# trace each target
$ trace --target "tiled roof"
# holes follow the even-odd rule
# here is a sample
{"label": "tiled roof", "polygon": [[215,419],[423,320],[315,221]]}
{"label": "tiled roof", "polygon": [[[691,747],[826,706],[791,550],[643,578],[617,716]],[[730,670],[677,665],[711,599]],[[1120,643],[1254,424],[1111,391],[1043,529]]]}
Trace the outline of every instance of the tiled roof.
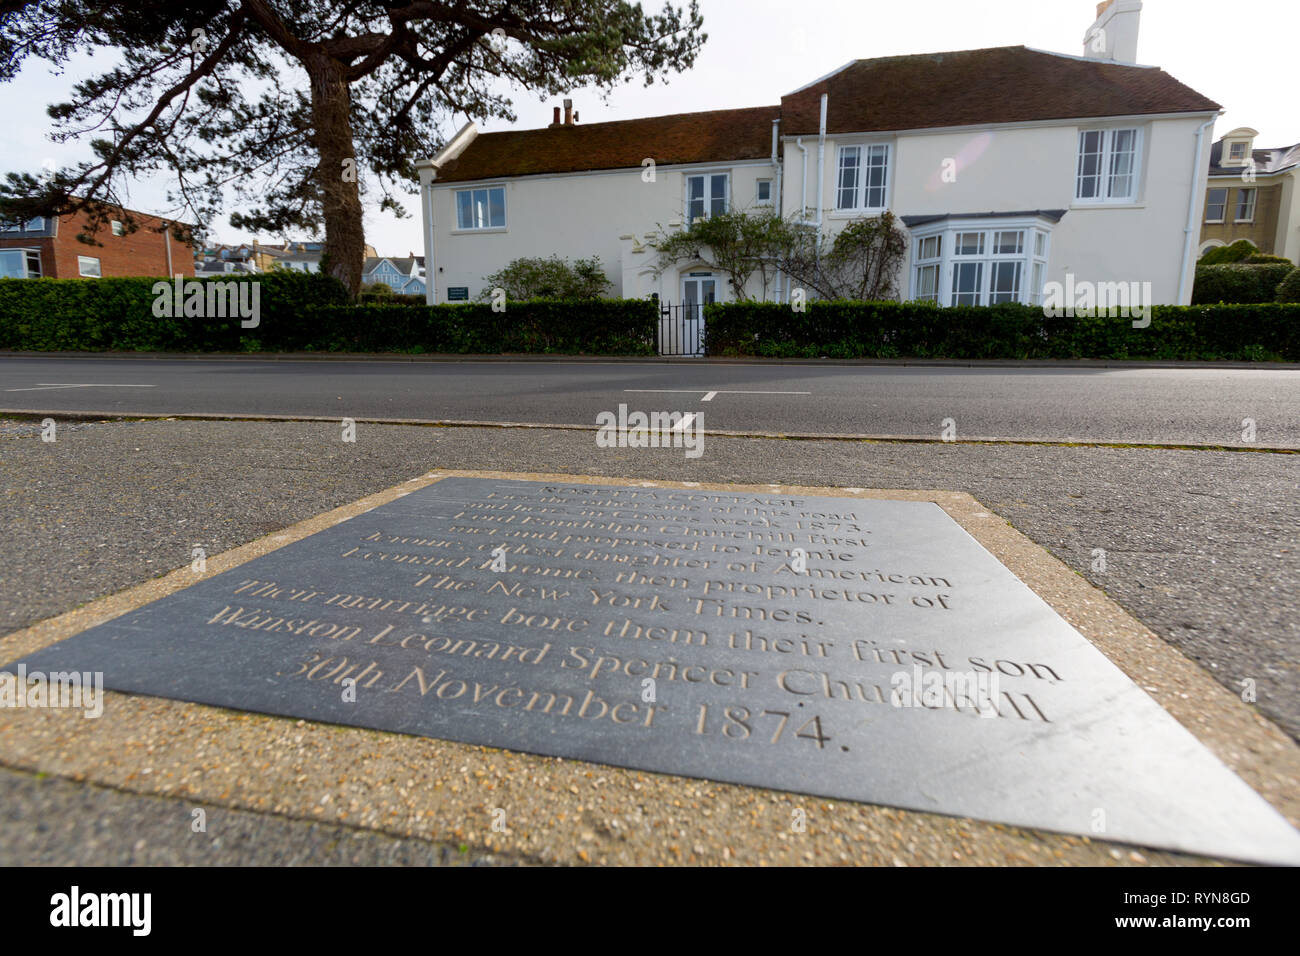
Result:
{"label": "tiled roof", "polygon": [[951,213],[920,215],[910,215],[900,217],[904,224],[910,228],[951,219],[984,219],[1040,217],[1050,219],[1054,222],[1059,222],[1066,214],[1068,210],[1056,209],[1054,210],[1033,210],[1006,212]]}
{"label": "tiled roof", "polygon": [[818,134],[821,94],[828,93],[828,133],[841,133],[936,128],[955,126],[1162,113],[1216,111],[1221,107],[1158,69],[1082,59],[1015,46],[956,52],[857,60],[832,75],[782,98],[782,135]]}
{"label": "tiled roof", "polygon": [[414,267],[419,259],[411,257],[380,257],[367,257],[363,263],[363,276],[368,275],[380,266],[385,260],[392,264],[401,274],[408,277],[414,275]]}
{"label": "tiled roof", "polygon": [[1218,111],[1220,106],[1158,69],[1091,60],[1014,46],[965,51],[859,60],[785,97],[779,106],[680,114],[613,122],[478,134],[461,153],[438,170],[437,182],[460,182],[536,174],[640,167],[648,157],[660,165],[764,159],[770,155],[772,119],[780,118],[782,136],[817,135],[821,94],[828,93],[828,131],[832,134],[1167,113]]}
{"label": "tiled roof", "polygon": [[[1278,172],[1300,164],[1300,143],[1288,147],[1255,149],[1251,151],[1255,166],[1255,175],[1266,175]],[[1222,166],[1223,139],[1213,144],[1211,149],[1209,174],[1213,176],[1240,176],[1243,170],[1243,166]]]}
{"label": "tiled roof", "polygon": [[436,180],[443,183],[535,174],[639,167],[650,157],[659,165],[764,159],[771,154],[772,121],[779,116],[779,107],[765,107],[701,112],[610,122],[479,134],[459,156],[442,167]]}

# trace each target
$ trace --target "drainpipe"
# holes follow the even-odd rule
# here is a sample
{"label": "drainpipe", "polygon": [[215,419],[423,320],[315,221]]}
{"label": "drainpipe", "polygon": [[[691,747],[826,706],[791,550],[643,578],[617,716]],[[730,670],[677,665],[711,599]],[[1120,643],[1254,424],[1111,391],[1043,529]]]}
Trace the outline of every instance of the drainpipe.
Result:
{"label": "drainpipe", "polygon": [[[772,125],[772,142],[771,161],[774,171],[774,179],[771,198],[776,215],[780,216],[782,212],[781,185],[782,168],[779,159],[779,118],[775,118]],[[778,265],[774,278],[774,287],[773,291],[776,302],[782,302],[782,278],[781,271]]]}
{"label": "drainpipe", "polygon": [[823,191],[825,144],[827,125],[828,94],[823,93],[821,97],[818,154],[817,181],[817,211],[816,226],[820,229],[822,222],[822,205],[824,200]]}
{"label": "drainpipe", "polygon": [[434,256],[434,210],[432,185],[438,171],[431,160],[419,160],[414,164],[420,178],[423,227],[424,251],[426,264],[425,268],[426,304],[431,305],[436,304],[436,282],[437,273]]}
{"label": "drainpipe", "polygon": [[1188,287],[1190,278],[1188,268],[1196,235],[1199,231],[1198,199],[1204,199],[1203,189],[1198,197],[1198,187],[1203,166],[1204,137],[1206,130],[1214,125],[1218,118],[1218,114],[1206,122],[1197,130],[1192,183],[1187,222],[1185,229],[1185,240],[1179,279],[1178,305],[1182,305],[1190,303],[1191,292]]}
{"label": "drainpipe", "polygon": [[801,204],[799,216],[799,223],[803,225],[806,221],[806,212],[807,204],[806,200],[807,184],[807,149],[802,142],[802,137],[796,137],[796,146],[801,152]]}

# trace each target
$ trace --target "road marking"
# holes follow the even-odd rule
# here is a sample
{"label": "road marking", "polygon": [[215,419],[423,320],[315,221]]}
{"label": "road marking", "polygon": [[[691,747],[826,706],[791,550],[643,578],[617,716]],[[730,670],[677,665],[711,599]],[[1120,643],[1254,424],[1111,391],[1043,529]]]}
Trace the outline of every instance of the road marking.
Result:
{"label": "road marking", "polygon": [[684,432],[697,417],[697,413],[687,413],[679,423],[670,429],[671,432]]}
{"label": "road marking", "polygon": [[140,388],[158,387],[151,384],[95,384],[91,383],[79,384],[38,383],[38,385],[33,387],[15,388],[7,389],[6,392],[13,392],[33,390],[45,390],[71,388],[100,387],[117,387]]}
{"label": "road marking", "polygon": [[704,402],[709,402],[717,395],[717,391],[711,391],[704,395],[701,401]]}
{"label": "road marking", "polygon": [[624,389],[623,392],[668,393],[705,393],[709,395],[726,394],[760,394],[783,395],[812,395],[810,391],[747,390],[729,390],[725,389],[710,391],[700,388],[695,389]]}

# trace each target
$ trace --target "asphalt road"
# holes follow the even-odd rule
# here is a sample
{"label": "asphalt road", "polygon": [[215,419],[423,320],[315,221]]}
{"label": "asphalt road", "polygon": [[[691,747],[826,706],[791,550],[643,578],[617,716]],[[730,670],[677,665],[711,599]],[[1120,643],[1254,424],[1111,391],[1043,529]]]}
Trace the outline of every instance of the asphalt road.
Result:
{"label": "asphalt road", "polygon": [[706,430],[828,435],[900,436],[938,439],[951,418],[950,434],[959,440],[977,438],[1300,448],[1300,370],[1188,368],[1011,368],[555,362],[468,362],[196,360],[0,357],[0,410],[155,415],[280,416],[595,425],[598,413],[626,404],[630,410],[695,412]]}

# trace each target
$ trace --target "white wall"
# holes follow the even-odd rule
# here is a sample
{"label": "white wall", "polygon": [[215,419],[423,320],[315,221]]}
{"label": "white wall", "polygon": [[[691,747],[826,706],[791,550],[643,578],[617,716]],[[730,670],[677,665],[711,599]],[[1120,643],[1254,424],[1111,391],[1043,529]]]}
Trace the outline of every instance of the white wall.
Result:
{"label": "white wall", "polygon": [[1281,255],[1300,265],[1300,193],[1297,189],[1297,184],[1300,179],[1300,172],[1293,172],[1283,178],[1283,188],[1280,200],[1279,221],[1275,246],[1275,254]]}
{"label": "white wall", "polygon": [[[598,255],[611,283],[608,295],[635,298],[658,292],[664,301],[680,302],[679,274],[687,265],[657,279],[647,274],[656,262],[655,253],[643,244],[647,236],[659,228],[679,228],[684,221],[685,177],[693,172],[730,172],[731,208],[753,207],[759,178],[774,178],[773,167],[765,161],[655,168],[653,182],[644,182],[642,169],[536,176],[477,183],[433,183],[434,259],[432,279],[436,284],[436,302],[445,302],[449,285],[468,287],[471,301],[484,289],[484,278],[519,257],[559,255],[570,260]],[[459,232],[456,228],[455,190],[502,183],[506,186],[506,229]],[[719,274],[719,289],[725,285]]]}
{"label": "white wall", "polygon": [[[1171,119],[1099,121],[1095,124],[973,129],[941,133],[827,137],[821,206],[825,223],[834,232],[853,217],[834,212],[837,146],[886,141],[893,145],[889,205],[897,216],[1065,209],[1066,216],[1053,228],[1047,281],[1063,281],[1068,271],[1078,280],[1151,282],[1155,303],[1177,303],[1189,203],[1195,195],[1203,203],[1207,162],[1193,168],[1197,131],[1207,116]],[[1118,205],[1092,205],[1074,202],[1079,130],[1113,126],[1141,128],[1143,138],[1136,202]],[[802,172],[800,151],[790,139],[784,143],[785,170],[784,209],[787,215],[798,215]],[[808,153],[808,204],[815,206],[817,136],[803,137]],[[907,296],[911,251],[906,270],[900,277],[900,294]],[[955,160],[955,181],[946,181],[943,174],[948,159]]]}
{"label": "white wall", "polygon": [[[1150,282],[1154,303],[1178,303],[1189,201],[1204,202],[1207,159],[1195,164],[1196,133],[1207,115],[1163,119],[1123,119],[1074,124],[1010,126],[877,136],[833,136],[827,138],[821,198],[817,199],[817,136],[803,137],[808,156],[807,191],[811,219],[819,202],[826,226],[835,231],[853,218],[833,211],[838,145],[883,141],[891,143],[889,206],[897,216],[1065,209],[1067,215],[1053,227],[1047,281],[1064,282],[1068,272],[1079,282]],[[774,178],[774,169],[766,160],[744,163],[656,168],[654,182],[645,182],[642,169],[536,176],[477,183],[433,183],[433,282],[437,302],[446,302],[448,286],[468,287],[471,301],[484,289],[484,278],[520,256],[599,257],[611,284],[609,295],[641,298],[657,292],[664,302],[681,302],[681,274],[693,268],[687,263],[657,278],[653,274],[657,255],[644,242],[657,228],[679,228],[684,218],[685,176],[694,172],[730,171],[732,208],[754,208],[757,180]],[[1142,132],[1136,201],[1125,204],[1088,205],[1074,202],[1079,130],[1111,126],[1138,127]],[[507,225],[504,230],[460,232],[455,227],[455,190],[500,182],[506,187]],[[791,217],[799,212],[803,174],[801,154],[793,139],[783,141],[782,213]],[[900,296],[909,295],[911,249],[898,279]],[[946,181],[942,173],[947,159],[956,160],[955,181]],[[731,298],[724,275],[718,275],[719,299]],[[1202,215],[1198,208],[1194,228],[1199,231]],[[1208,129],[1204,139],[1207,150],[1213,134]],[[1194,244],[1188,271],[1197,256]]]}

